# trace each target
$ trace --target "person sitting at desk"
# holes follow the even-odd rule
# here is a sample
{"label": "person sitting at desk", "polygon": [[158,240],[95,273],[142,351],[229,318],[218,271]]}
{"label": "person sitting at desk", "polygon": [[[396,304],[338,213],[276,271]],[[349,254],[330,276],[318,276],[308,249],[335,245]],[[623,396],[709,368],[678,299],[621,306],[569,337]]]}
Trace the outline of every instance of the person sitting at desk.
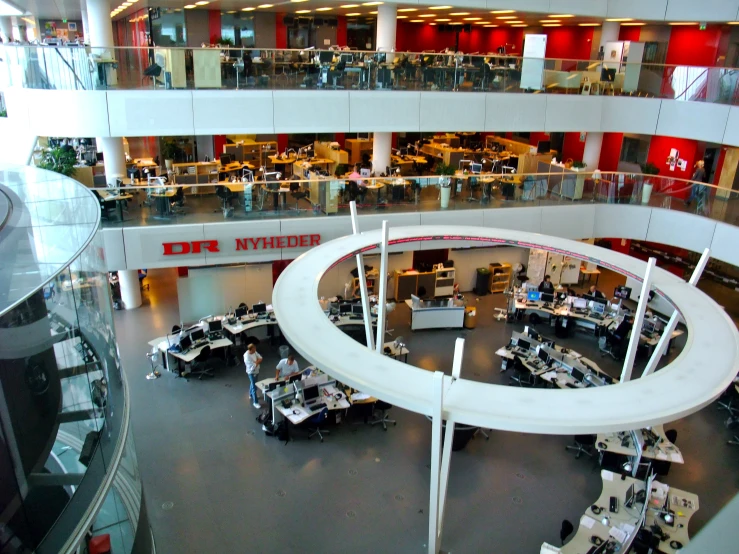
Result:
{"label": "person sitting at desk", "polygon": [[550,275],[545,275],[543,280],[538,287],[538,291],[541,292],[552,294],[554,293],[554,286],[551,282],[550,278],[551,279]]}
{"label": "person sitting at desk", "polygon": [[588,295],[592,296],[596,298],[605,298],[605,296],[602,292],[597,289],[595,285],[591,285],[589,289]]}
{"label": "person sitting at desk", "polygon": [[298,364],[295,360],[293,354],[289,354],[286,358],[280,360],[276,367],[276,372],[275,379],[279,381],[280,380],[284,380],[295,374],[299,372],[299,368]]}
{"label": "person sitting at desk", "polygon": [[258,401],[256,384],[259,372],[259,368],[263,358],[256,352],[256,347],[253,343],[248,345],[247,349],[244,355],[244,359],[246,370],[250,383],[249,393],[253,403],[253,406],[258,409],[261,407]]}

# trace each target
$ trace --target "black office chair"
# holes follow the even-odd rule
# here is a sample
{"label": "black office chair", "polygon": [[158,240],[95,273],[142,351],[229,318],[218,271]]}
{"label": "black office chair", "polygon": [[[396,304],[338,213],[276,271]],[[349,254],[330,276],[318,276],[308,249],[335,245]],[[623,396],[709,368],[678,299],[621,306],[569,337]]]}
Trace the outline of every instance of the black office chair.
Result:
{"label": "black office chair", "polygon": [[214,377],[213,369],[209,366],[211,355],[211,346],[204,346],[197,357],[193,360],[191,370],[187,377],[197,376],[200,381],[205,377]]}
{"label": "black office chair", "polygon": [[247,304],[242,302],[237,306],[240,308],[246,308],[247,306]]}
{"label": "black office chair", "polygon": [[676,429],[670,429],[666,431],[665,430],[665,435],[668,441],[669,441],[674,444],[675,444],[677,440],[678,432]]}
{"label": "black office chair", "polygon": [[527,369],[520,364],[520,362],[516,361],[513,366],[513,372],[510,377],[510,381],[521,387],[533,387],[535,383],[535,378],[533,374]]}
{"label": "black office chair", "polygon": [[624,360],[628,346],[628,335],[623,337],[612,331],[607,331],[605,346],[601,351],[601,356],[609,355],[617,361]]}
{"label": "black office chair", "polygon": [[390,404],[380,400],[378,400],[374,406],[374,411],[379,411],[381,416],[369,422],[370,425],[381,424],[386,432],[388,423],[397,424],[395,420],[389,419],[388,415],[389,411],[393,406]]}
{"label": "black office chair", "polygon": [[185,200],[184,189],[183,187],[177,187],[175,191],[175,195],[170,198],[170,208],[173,213],[183,213]]}
{"label": "black office chair", "polygon": [[233,208],[231,204],[233,200],[236,195],[227,187],[222,185],[220,186],[216,186],[215,192],[217,197],[221,200],[222,205],[220,210],[214,210],[214,212],[222,211],[224,218],[230,217],[233,213]]}
{"label": "black office chair", "polygon": [[181,331],[181,327],[179,325],[175,325],[172,327],[171,334],[178,333]]}
{"label": "black office chair", "polygon": [[593,455],[592,449],[596,441],[596,435],[575,435],[574,440],[574,445],[567,445],[565,450],[574,450],[576,453],[575,458],[578,460],[583,453],[592,459]]}
{"label": "black office chair", "polygon": [[570,521],[566,519],[562,521],[560,533],[560,539],[563,546],[567,538],[574,530],[574,526]]}
{"label": "black office chair", "polygon": [[300,210],[299,205],[299,201],[308,197],[308,191],[302,191],[301,188],[300,183],[294,182],[290,184],[290,193],[292,197],[296,202],[295,207],[289,209],[299,212]]}
{"label": "black office chair", "polygon": [[131,179],[131,184],[135,184],[141,177],[141,173],[139,169],[135,167],[132,167],[127,170],[128,177]]}
{"label": "black office chair", "polygon": [[322,429],[321,425],[326,422],[328,415],[328,409],[325,407],[317,413],[313,415],[300,425],[307,428],[310,432],[309,439],[316,435],[320,436],[320,442],[324,442],[323,434],[330,434],[330,430]]}
{"label": "black office chair", "polygon": [[106,220],[110,219],[110,214],[115,211],[115,203],[113,202],[107,201],[99,194],[97,190],[93,189],[91,190],[98,201],[101,211],[101,217]]}
{"label": "black office chair", "polygon": [[346,66],[346,62],[344,60],[340,60],[333,69],[328,71],[328,77],[331,81],[331,86],[335,89],[340,88],[344,88],[343,82],[344,80],[344,71]]}
{"label": "black office chair", "polygon": [[479,187],[479,183],[477,177],[468,177],[468,184],[469,194],[465,201],[470,202],[475,202],[480,201],[474,196],[475,192]]}

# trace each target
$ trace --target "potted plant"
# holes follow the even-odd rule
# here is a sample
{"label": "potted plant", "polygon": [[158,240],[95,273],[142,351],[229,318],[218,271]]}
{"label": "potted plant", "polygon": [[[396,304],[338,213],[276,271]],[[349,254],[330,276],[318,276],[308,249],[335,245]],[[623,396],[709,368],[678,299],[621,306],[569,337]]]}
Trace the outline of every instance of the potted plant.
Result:
{"label": "potted plant", "polygon": [[181,149],[177,146],[176,142],[172,139],[163,139],[161,145],[161,154],[165,161],[165,166],[168,171],[172,171],[172,165],[177,156]]}
{"label": "potted plant", "polygon": [[646,162],[645,164],[640,164],[643,174],[647,176],[644,180],[642,191],[642,204],[647,204],[649,203],[653,187],[653,185],[649,177],[649,176],[654,175],[658,175],[660,170],[657,166],[650,162]]}
{"label": "potted plant", "polygon": [[75,166],[77,162],[76,154],[74,150],[67,150],[60,148],[54,148],[43,151],[41,160],[38,165],[39,168],[56,172],[68,177],[73,177],[75,172]]}
{"label": "potted plant", "polygon": [[438,162],[435,168],[435,173],[439,175],[440,197],[440,207],[444,209],[448,208],[451,191],[451,178],[455,173],[455,169],[452,165],[448,165],[442,162]]}

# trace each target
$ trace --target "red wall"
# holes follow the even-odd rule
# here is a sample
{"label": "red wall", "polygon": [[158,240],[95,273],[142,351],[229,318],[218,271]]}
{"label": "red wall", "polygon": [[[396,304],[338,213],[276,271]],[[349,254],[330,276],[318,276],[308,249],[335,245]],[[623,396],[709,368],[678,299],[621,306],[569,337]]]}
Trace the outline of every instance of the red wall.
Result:
{"label": "red wall", "polygon": [[[699,150],[697,141],[672,137],[653,136],[651,140],[647,157],[647,161],[653,163],[659,170],[659,176],[666,177],[671,177],[683,179],[690,179],[694,171],[693,165],[697,159],[702,158],[702,154]],[[678,149],[680,158],[687,160],[687,166],[684,172],[677,167],[671,172],[666,162],[672,147]],[[677,189],[673,194],[678,197],[685,198],[689,191],[681,185],[676,185]]]}
{"label": "red wall", "polygon": [[220,11],[216,10],[208,10],[208,23],[210,42],[212,44],[216,43],[221,36],[221,18]]}
{"label": "red wall", "polygon": [[226,142],[226,135],[213,135],[214,147],[214,159],[219,159],[223,153]]}
{"label": "red wall", "polygon": [[703,32],[696,26],[672,26],[666,57],[666,64],[704,66],[715,66],[719,53],[719,45],[722,33],[721,27],[717,25],[709,25]]}
{"label": "red wall", "polygon": [[347,21],[346,17],[342,16],[337,16],[337,46],[347,46]]}
{"label": "red wall", "polygon": [[618,39],[620,41],[631,41],[638,42],[640,39],[641,27],[635,26],[622,26],[620,27]]}
{"label": "red wall", "polygon": [[598,169],[602,171],[617,171],[623,140],[623,133],[604,133],[601,150]]}
{"label": "red wall", "polygon": [[278,49],[287,49],[287,26],[283,22],[283,18],[284,14],[278,13],[276,15],[276,42],[275,47]]}
{"label": "red wall", "polygon": [[[438,26],[433,26],[425,24],[416,24],[403,21],[399,21],[397,25],[396,38],[396,51],[420,52],[424,50],[440,51],[446,48],[454,48],[455,43],[456,31],[440,31]],[[459,47],[462,52],[470,53],[477,52],[484,53],[496,51],[497,47],[507,43],[509,53],[520,55],[522,51],[523,37],[523,29],[494,28],[490,29],[473,28],[470,32],[460,32],[459,41]]]}
{"label": "red wall", "polygon": [[573,161],[582,161],[584,152],[585,142],[580,141],[580,132],[568,132],[564,134],[563,151],[561,156],[562,160],[566,160],[571,157]]}
{"label": "red wall", "polygon": [[582,60],[589,60],[591,52],[593,33],[593,27],[559,27],[557,28],[545,28],[544,32],[547,36],[546,52],[545,57],[550,58],[556,58]]}

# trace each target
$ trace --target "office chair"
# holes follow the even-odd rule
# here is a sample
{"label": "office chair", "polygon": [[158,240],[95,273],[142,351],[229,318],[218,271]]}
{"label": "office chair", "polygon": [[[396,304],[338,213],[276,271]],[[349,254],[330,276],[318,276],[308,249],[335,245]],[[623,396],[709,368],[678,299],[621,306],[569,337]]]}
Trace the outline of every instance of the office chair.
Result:
{"label": "office chair", "polygon": [[516,361],[513,366],[513,373],[510,377],[510,381],[516,384],[521,387],[533,387],[535,383],[535,377],[530,371],[523,367]]}
{"label": "office chair", "polygon": [[562,521],[560,532],[560,539],[563,546],[567,538],[574,530],[574,526],[570,521],[566,519]]}
{"label": "office chair", "polygon": [[336,65],[336,66],[328,71],[328,76],[332,83],[332,88],[336,89],[339,88],[344,88],[343,84],[338,84],[339,79],[343,83],[344,77],[344,72],[346,65],[345,59],[341,59]]}
{"label": "office chair", "polygon": [[239,304],[238,307],[241,308],[247,307],[247,304],[243,302]]}
{"label": "office chair", "polygon": [[191,371],[188,375],[188,377],[197,375],[199,380],[201,380],[205,377],[214,377],[213,369],[209,367],[209,365],[211,354],[211,350],[210,346],[205,346],[193,361]]}
{"label": "office chair", "polygon": [[328,410],[325,406],[321,411],[313,415],[306,420],[303,425],[307,427],[310,432],[309,439],[316,435],[320,436],[320,442],[324,442],[323,434],[330,434],[330,430],[322,429],[321,426],[327,419],[328,414]]}
{"label": "office chair", "polygon": [[584,454],[591,458],[593,457],[592,449],[596,441],[596,435],[575,435],[574,440],[574,445],[567,445],[565,450],[574,450],[576,453],[575,458],[579,459],[582,454]]}
{"label": "office chair", "polygon": [[295,199],[296,203],[295,207],[289,209],[298,212],[300,211],[299,206],[299,200],[304,199],[308,197],[308,192],[304,191],[301,191],[300,183],[294,182],[290,184],[290,193],[293,199]]}
{"label": "office chair", "polygon": [[110,214],[115,211],[115,206],[113,202],[107,201],[99,194],[97,190],[91,189],[98,202],[100,206],[102,218],[107,220],[110,219]]}
{"label": "office chair", "polygon": [[214,212],[222,211],[224,218],[230,217],[233,213],[233,208],[231,204],[235,196],[235,193],[231,192],[231,190],[225,186],[216,186],[215,191],[216,195],[221,201],[222,205],[220,210],[214,210]]}
{"label": "office chair", "polygon": [[139,169],[135,167],[132,167],[127,170],[127,174],[128,176],[131,180],[131,184],[136,184],[141,177],[141,173]]}
{"label": "office chair", "polygon": [[158,371],[159,366],[158,362],[159,354],[158,349],[155,345],[151,352],[147,352],[146,356],[150,364],[151,371],[146,375],[146,380],[153,380],[159,378],[161,375],[160,371]]}
{"label": "office chair", "polygon": [[380,400],[378,400],[374,406],[374,411],[380,411],[380,417],[370,421],[369,423],[370,425],[381,424],[384,430],[386,431],[388,422],[394,425],[398,425],[395,420],[389,419],[388,412],[393,406],[390,404]]}
{"label": "office chair", "polygon": [[175,195],[170,198],[170,209],[173,213],[178,214],[184,213],[184,205],[185,201],[184,188],[182,187],[177,187],[175,190]]}
{"label": "office chair", "polygon": [[475,177],[468,177],[468,186],[469,194],[465,201],[470,202],[478,202],[479,200],[474,197],[474,193],[479,187],[478,179]]}
{"label": "office chair", "polygon": [[601,356],[610,355],[614,360],[619,361],[624,359],[628,345],[629,336],[623,337],[612,331],[608,331],[605,338],[606,338],[605,343],[601,348]]}
{"label": "office chair", "polygon": [[739,414],[739,407],[736,406],[739,395],[736,390],[734,383],[732,383],[721,396],[718,402],[719,410],[727,410],[729,414],[729,420]]}

